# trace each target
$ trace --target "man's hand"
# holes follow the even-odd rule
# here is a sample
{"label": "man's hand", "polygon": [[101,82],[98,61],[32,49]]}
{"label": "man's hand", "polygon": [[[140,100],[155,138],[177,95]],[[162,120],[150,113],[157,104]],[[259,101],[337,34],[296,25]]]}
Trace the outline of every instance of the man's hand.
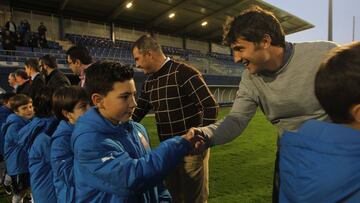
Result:
{"label": "man's hand", "polygon": [[193,149],[192,150],[190,153],[191,154],[199,154],[203,152],[204,150],[208,148],[208,140],[207,138],[200,129],[196,128],[191,128],[186,134],[182,136],[182,137],[190,142]]}

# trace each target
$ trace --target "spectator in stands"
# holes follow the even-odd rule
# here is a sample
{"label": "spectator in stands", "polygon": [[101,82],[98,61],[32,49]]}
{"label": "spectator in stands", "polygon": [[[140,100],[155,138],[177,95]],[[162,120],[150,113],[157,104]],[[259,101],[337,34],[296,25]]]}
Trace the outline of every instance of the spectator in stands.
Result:
{"label": "spectator in stands", "polygon": [[12,16],[11,17],[9,20],[10,21],[7,21],[5,25],[5,29],[11,32],[12,36],[13,35],[16,33],[17,29],[16,25],[13,21]]}
{"label": "spectator in stands", "polygon": [[55,115],[61,122],[52,136],[51,149],[51,163],[54,180],[54,184],[57,196],[57,203],[67,203],[75,201],[75,194],[74,175],[73,166],[74,156],[71,144],[71,135],[75,124],[78,118],[88,110],[89,106],[89,98],[85,89],[78,86],[71,86],[62,88],[56,91],[53,96],[53,111]]}
{"label": "spectator in stands", "polygon": [[64,73],[59,70],[58,71],[57,65],[56,58],[50,55],[46,55],[40,58],[40,63],[42,70],[46,76],[46,85],[49,87],[53,88],[54,91],[62,87],[70,86],[71,84],[69,80],[65,75]]}
{"label": "spectator in stands", "polygon": [[11,51],[9,52],[5,52],[9,55],[14,55],[14,53],[12,52],[10,52],[15,50],[15,40],[14,36],[16,35],[12,35],[10,31],[6,30],[3,32],[2,33],[2,45],[4,50],[9,50]]}
{"label": "spectator in stands", "polygon": [[18,30],[20,31],[18,31],[21,37],[23,42],[23,46],[29,46],[29,43],[28,45],[30,38],[30,25],[27,20],[22,20],[20,23],[19,29]]}
{"label": "spectator in stands", "polygon": [[[150,110],[154,110],[156,119],[159,138],[163,141],[175,136],[181,135],[185,133],[192,127],[206,126],[215,122],[218,111],[218,106],[212,94],[208,88],[200,72],[193,68],[185,64],[174,61],[164,55],[159,44],[150,36],[144,35],[137,40],[134,44],[132,50],[135,61],[138,68],[143,69],[144,73],[149,76],[143,85],[141,93],[138,99],[138,105],[133,116],[134,121],[140,122]],[[202,154],[193,156],[186,156],[173,172],[169,176],[166,180],[166,184],[173,198],[173,202],[193,202],[200,203],[207,201],[209,192],[208,183],[208,165],[210,150],[205,150]]]}
{"label": "spectator in stands", "polygon": [[27,74],[30,78],[29,77],[30,87],[31,89],[30,94],[31,98],[34,98],[35,95],[37,91],[38,91],[43,87],[45,86],[45,79],[41,72],[39,62],[37,59],[30,58],[32,59],[27,59],[25,62],[25,70]]}
{"label": "spectator in stands", "polygon": [[39,37],[39,41],[38,41],[40,49],[41,48],[49,48],[47,41],[44,35],[42,35]]}
{"label": "spectator in stands", "polygon": [[92,58],[87,48],[86,47],[78,46],[74,46],[70,48],[69,48],[67,52],[66,51],[67,59],[67,64],[68,62],[70,68],[74,74],[79,76],[80,80],[79,86],[83,87],[85,83],[85,77],[84,70],[90,66],[92,62]]}
{"label": "spectator in stands", "polygon": [[86,202],[90,203],[105,202],[172,202],[169,192],[163,187],[161,182],[176,165],[193,147],[194,139],[188,139],[184,136],[177,136],[161,143],[157,149],[151,151],[147,134],[145,129],[142,125],[131,120],[132,114],[136,106],[135,96],[136,90],[133,78],[134,72],[131,67],[112,62],[97,62],[86,69],[86,82],[85,87],[89,94],[92,102],[95,106],[91,108],[78,119],[71,137],[71,144],[74,154],[74,173],[76,202]]}
{"label": "spectator in stands", "polygon": [[[284,130],[297,131],[300,125],[304,122],[311,119],[324,120],[328,120],[328,116],[321,107],[314,93],[314,81],[315,75],[322,60],[328,51],[337,46],[335,43],[323,41],[299,43],[295,43],[286,42],[283,29],[277,18],[270,12],[258,7],[251,7],[235,17],[230,19],[224,27],[224,42],[229,45],[233,51],[234,61],[238,63],[242,63],[246,68],[243,72],[237,95],[230,113],[225,119],[209,126],[190,130],[189,134],[199,133],[203,135],[207,146],[219,145],[227,143],[231,141],[241,134],[259,107],[265,115],[269,121],[279,129],[279,136],[282,136]],[[278,202],[278,160],[276,160],[275,167],[274,181],[273,202]]]}
{"label": "spectator in stands", "polygon": [[20,69],[19,69],[15,71],[16,82],[17,84],[16,93],[19,94],[24,94],[30,96],[31,92],[31,89],[30,84],[29,77],[25,71]]}
{"label": "spectator in stands", "polygon": [[304,123],[300,128],[298,132],[285,132],[280,141],[280,202],[360,202],[360,155],[360,91],[353,91],[360,88],[360,42],[356,42],[351,44],[334,49],[329,56],[321,65],[315,79],[315,94],[321,105],[334,123],[330,123],[316,120],[311,120]]}
{"label": "spectator in stands", "polygon": [[24,46],[24,42],[22,37],[20,33],[16,33],[15,38],[15,45],[18,46]]}
{"label": "spectator in stands", "polygon": [[16,80],[15,72],[13,72],[9,74],[8,77],[8,83],[11,88],[14,88],[12,89],[15,93],[16,92],[17,86],[18,86]]}
{"label": "spectator in stands", "polygon": [[34,34],[36,33],[30,33],[29,44],[29,46],[33,48],[37,48],[39,47],[38,42],[38,37]]}
{"label": "spectator in stands", "polygon": [[39,38],[42,38],[46,40],[46,33],[47,29],[43,22],[40,22],[40,24],[38,28]]}

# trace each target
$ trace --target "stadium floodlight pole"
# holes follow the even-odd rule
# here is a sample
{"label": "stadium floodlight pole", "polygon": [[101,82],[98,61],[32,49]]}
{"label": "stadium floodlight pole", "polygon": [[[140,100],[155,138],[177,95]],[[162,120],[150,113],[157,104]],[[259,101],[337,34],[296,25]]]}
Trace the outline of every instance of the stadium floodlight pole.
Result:
{"label": "stadium floodlight pole", "polygon": [[353,43],[355,40],[355,16],[353,16],[353,26],[352,39]]}
{"label": "stadium floodlight pole", "polygon": [[333,19],[332,10],[333,10],[332,5],[332,0],[329,0],[329,4],[328,19],[328,41],[332,41],[333,37],[332,36],[332,17]]}

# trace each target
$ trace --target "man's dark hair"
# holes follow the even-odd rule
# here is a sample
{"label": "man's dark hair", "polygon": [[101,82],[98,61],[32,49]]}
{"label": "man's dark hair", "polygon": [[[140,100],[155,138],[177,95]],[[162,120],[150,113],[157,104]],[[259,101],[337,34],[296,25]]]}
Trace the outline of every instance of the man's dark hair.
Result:
{"label": "man's dark hair", "polygon": [[79,101],[84,101],[89,103],[89,98],[85,89],[78,86],[72,86],[68,87],[63,87],[55,91],[52,98],[52,107],[54,115],[59,119],[64,120],[69,120],[63,115],[62,111],[64,110],[68,112],[73,112],[74,109],[76,105]]}
{"label": "man's dark hair", "polygon": [[18,112],[18,108],[21,106],[29,104],[29,103],[33,101],[32,100],[29,96],[22,94],[16,94],[16,95],[10,98],[9,101],[10,107],[13,112]]}
{"label": "man's dark hair", "polygon": [[8,103],[9,99],[14,96],[17,95],[13,92],[7,92],[0,94],[0,104],[3,105],[7,103]]}
{"label": "man's dark hair", "polygon": [[10,77],[13,77],[11,78],[16,79],[16,75],[15,72],[11,72],[10,74],[9,72]]}
{"label": "man's dark hair", "polygon": [[57,62],[55,57],[48,54],[43,56],[40,59],[42,63],[46,65],[52,69],[56,69],[58,66]]}
{"label": "man's dark hair", "polygon": [[285,47],[285,35],[282,27],[280,23],[273,13],[263,9],[258,6],[251,6],[250,8],[245,10],[238,15],[232,18],[228,18],[223,28],[223,43],[227,45],[233,44],[239,38],[252,42],[257,43],[261,42],[266,34],[271,37],[271,45],[281,47]]}
{"label": "man's dark hair", "polygon": [[82,64],[87,65],[92,63],[92,58],[87,48],[86,47],[78,46],[73,46],[67,50],[66,55],[68,55],[74,63],[77,60],[79,60]]}
{"label": "man's dark hair", "polygon": [[97,93],[103,95],[107,95],[107,93],[113,90],[113,85],[117,82],[122,82],[133,79],[134,74],[134,70],[128,65],[121,65],[120,63],[114,62],[103,61],[101,62],[97,62],[93,64],[85,70],[85,74],[86,78],[85,83],[85,87],[88,92],[90,98],[92,94]]}
{"label": "man's dark hair", "polygon": [[160,45],[152,36],[148,35],[144,35],[139,38],[139,39],[135,41],[132,47],[132,49],[133,51],[135,47],[139,49],[139,51],[141,54],[145,54],[146,52],[150,50],[160,53],[162,53],[162,50]]}
{"label": "man's dark hair", "polygon": [[21,69],[17,69],[15,72],[15,76],[21,77],[22,79],[27,80],[29,77],[26,72],[25,70]]}
{"label": "man's dark hair", "polygon": [[329,53],[329,57],[321,64],[319,70],[316,75],[315,84],[315,94],[321,105],[334,123],[351,123],[354,119],[350,112],[350,110],[353,105],[360,104],[360,81],[360,42],[342,46],[334,49]]}
{"label": "man's dark hair", "polygon": [[25,62],[25,65],[31,68],[36,72],[40,72],[40,70],[39,61],[37,59],[31,58],[29,60],[28,58]]}
{"label": "man's dark hair", "polygon": [[53,89],[50,87],[49,87],[43,86],[45,87],[41,87],[38,91],[36,91],[33,101],[33,103],[35,114],[38,117],[48,117],[52,115],[52,99]]}

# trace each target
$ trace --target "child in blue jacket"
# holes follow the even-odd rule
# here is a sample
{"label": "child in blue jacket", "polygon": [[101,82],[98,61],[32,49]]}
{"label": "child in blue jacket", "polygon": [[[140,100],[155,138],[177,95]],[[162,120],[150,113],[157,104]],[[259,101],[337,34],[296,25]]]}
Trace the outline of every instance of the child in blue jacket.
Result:
{"label": "child in blue jacket", "polygon": [[85,89],[78,86],[72,86],[70,87],[64,87],[56,91],[53,96],[53,103],[52,107],[55,115],[61,121],[52,137],[51,150],[51,163],[54,179],[54,183],[57,199],[57,203],[71,203],[75,201],[75,191],[73,169],[73,154],[70,143],[71,136],[75,123],[80,116],[85,113],[89,106],[89,99]]}
{"label": "child in blue jacket", "polygon": [[59,120],[52,115],[52,88],[48,87],[43,87],[35,94],[34,99],[35,118],[19,132],[20,136],[19,145],[24,153],[18,156],[23,156],[28,158],[28,160],[24,159],[23,163],[29,163],[22,165],[21,169],[24,171],[18,171],[23,173],[30,172],[30,178],[31,190],[34,202],[41,203],[56,202],[56,198],[55,189],[53,183],[53,176],[50,163],[50,155],[51,137],[57,126],[58,126]]}
{"label": "child in blue jacket", "polygon": [[174,137],[163,142],[155,150],[151,151],[148,142],[146,131],[142,125],[131,120],[131,116],[136,106],[135,97],[136,91],[133,76],[134,72],[132,68],[113,62],[97,62],[85,70],[86,78],[85,86],[95,106],[91,108],[77,120],[71,139],[74,155],[74,173],[76,193],[76,202],[84,202],[88,203],[95,202],[119,203],[124,202],[137,202],[141,203],[154,202],[171,202],[171,197],[168,191],[162,186],[161,182],[178,163],[192,149],[195,138],[186,135]]}
{"label": "child in blue jacket", "polygon": [[[8,93],[4,93],[0,95],[1,101],[2,101],[2,105],[0,107],[0,185],[3,185],[4,183],[5,176],[6,170],[6,166],[5,161],[3,156],[4,144],[4,136],[1,132],[1,126],[5,123],[8,116],[13,113],[13,112],[10,107],[9,100],[11,97],[15,95],[15,93],[9,92]],[[6,191],[7,188],[8,187],[4,187]]]}
{"label": "child in blue jacket", "polygon": [[299,202],[316,203],[341,202],[360,202],[360,84],[360,42],[357,42],[334,49],[329,56],[321,65],[315,77],[315,94],[320,103],[333,122],[333,123],[311,120],[303,124],[298,132],[286,132],[280,140],[280,202],[301,203]]}
{"label": "child in blue jacket", "polygon": [[12,181],[12,189],[14,194],[13,198],[13,202],[21,202],[27,191],[29,185],[28,176],[24,175],[18,175],[16,172],[18,168],[16,164],[19,158],[16,154],[17,148],[17,144],[19,139],[19,135],[18,133],[24,126],[28,124],[34,115],[32,103],[32,99],[24,94],[19,94],[14,96],[9,99],[9,103],[11,108],[14,113],[9,115],[6,121],[2,127],[2,132],[5,136],[4,143],[4,155],[6,163],[7,173],[11,177]]}

